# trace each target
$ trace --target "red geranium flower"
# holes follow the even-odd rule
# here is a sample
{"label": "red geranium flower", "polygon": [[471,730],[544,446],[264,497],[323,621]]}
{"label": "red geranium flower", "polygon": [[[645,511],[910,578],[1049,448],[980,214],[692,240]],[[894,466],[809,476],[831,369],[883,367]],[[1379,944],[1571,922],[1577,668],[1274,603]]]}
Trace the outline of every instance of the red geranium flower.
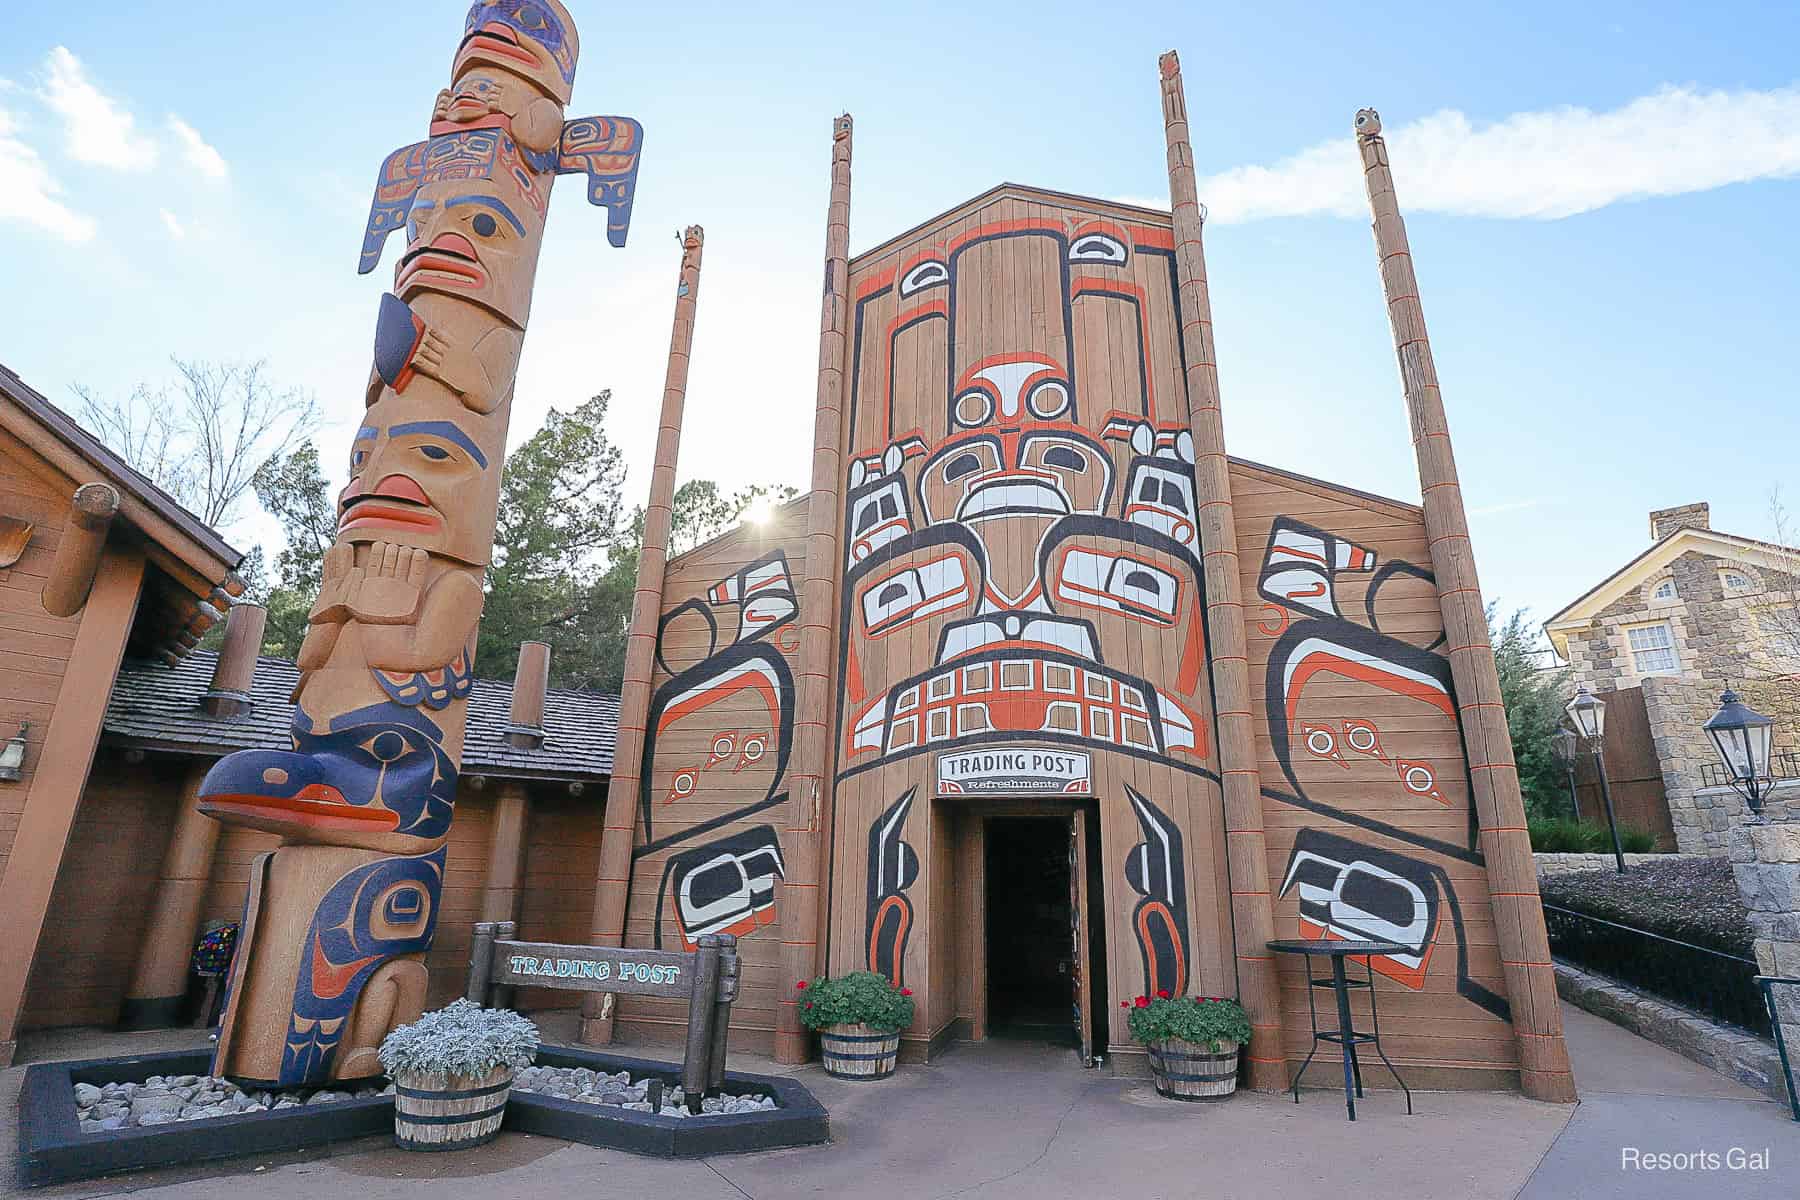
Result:
{"label": "red geranium flower", "polygon": [[909,997],[913,995],[913,991],[908,987],[904,987],[900,989],[902,995]]}
{"label": "red geranium flower", "polygon": [[1140,996],[1136,998],[1135,1006],[1139,1008],[1147,1008],[1151,1002],[1147,996]]}
{"label": "red geranium flower", "polygon": [[809,1009],[814,1007],[814,1002],[810,1001],[806,1001],[803,1008]]}
{"label": "red geranium flower", "polygon": [[1129,1009],[1131,1006],[1128,1001],[1121,1000],[1119,1003],[1119,1007]]}
{"label": "red geranium flower", "polygon": [[1157,993],[1158,998],[1167,1000],[1171,998],[1171,993],[1166,989],[1159,989]]}
{"label": "red geranium flower", "polygon": [[805,990],[808,986],[808,981],[802,980],[797,982],[795,986],[797,990]]}

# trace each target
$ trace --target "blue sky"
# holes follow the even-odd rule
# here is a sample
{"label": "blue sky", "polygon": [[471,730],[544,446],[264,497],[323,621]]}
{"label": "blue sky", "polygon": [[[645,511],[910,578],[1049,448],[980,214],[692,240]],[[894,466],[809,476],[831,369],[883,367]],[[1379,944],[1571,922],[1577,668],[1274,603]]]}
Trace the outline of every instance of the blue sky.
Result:
{"label": "blue sky", "polygon": [[[703,223],[707,242],[682,475],[806,484],[830,123],[844,109],[857,119],[852,249],[870,246],[1002,180],[1167,205],[1155,56],[1181,50],[1202,186],[1228,441],[1235,454],[1411,500],[1418,488],[1349,132],[1356,108],[1377,106],[1387,126],[1488,595],[1547,616],[1647,544],[1646,510],[1708,499],[1716,527],[1767,537],[1771,490],[1792,484],[1800,429],[1794,326],[1800,283],[1800,10],[1792,6],[1494,5],[1374,10],[1366,6],[1056,5],[605,6],[570,0],[584,49],[570,115],[618,112],[647,126],[645,159],[629,247],[615,252],[576,186],[557,189],[520,378],[513,439],[604,386],[614,388],[614,435],[634,465],[629,494],[646,487],[681,226]],[[315,1],[305,5],[36,5],[9,11],[0,61],[0,360],[65,405],[73,382],[113,394],[169,378],[168,357],[267,358],[274,378],[315,391],[329,419],[319,441],[328,464],[342,459],[365,379],[376,303],[391,268],[354,274],[374,170],[388,150],[420,137],[461,27],[461,3]],[[231,531],[244,547],[269,531],[250,516]]]}

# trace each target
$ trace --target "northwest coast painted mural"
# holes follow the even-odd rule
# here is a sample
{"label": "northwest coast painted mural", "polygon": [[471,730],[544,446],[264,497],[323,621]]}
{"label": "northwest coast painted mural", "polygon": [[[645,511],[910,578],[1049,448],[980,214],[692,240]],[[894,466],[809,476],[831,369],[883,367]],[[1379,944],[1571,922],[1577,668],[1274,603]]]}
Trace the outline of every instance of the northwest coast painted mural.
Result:
{"label": "northwest coast painted mural", "polygon": [[381,297],[364,414],[350,453],[350,481],[339,497],[339,523],[302,648],[291,751],[243,751],[220,760],[201,787],[201,810],[220,821],[279,834],[282,845],[256,862],[213,1070],[232,1078],[285,1086],[378,1075],[376,1048],[391,1027],[417,1017],[427,991],[424,955],[435,931],[486,567],[491,554],[505,438],[551,188],[558,174],[584,174],[591,203],[610,209],[609,239],[624,244],[643,137],[637,122],[617,116],[565,120],[579,54],[576,27],[557,0],[479,0],[470,8],[445,87],[431,106],[426,139],[393,152],[381,165],[357,269],[373,271],[391,232],[406,233],[391,292]]}
{"label": "northwest coast painted mural", "polygon": [[941,786],[934,768],[939,753],[990,748],[1071,748],[1090,756],[1090,776],[1073,794],[1099,797],[1114,992],[1234,991],[1197,512],[1175,310],[1174,242],[1166,217],[1004,193],[851,264],[852,309],[841,597],[831,935],[832,969],[866,968],[927,991],[924,1021],[941,1026],[951,980],[930,977],[930,942],[948,937],[949,914],[926,912],[932,874],[951,869],[934,809]]}

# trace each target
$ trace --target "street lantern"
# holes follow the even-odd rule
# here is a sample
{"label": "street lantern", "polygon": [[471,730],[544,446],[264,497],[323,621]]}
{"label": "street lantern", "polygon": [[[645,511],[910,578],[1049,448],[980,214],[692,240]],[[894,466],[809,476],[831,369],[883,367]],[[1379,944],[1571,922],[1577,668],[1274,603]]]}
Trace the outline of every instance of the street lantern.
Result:
{"label": "street lantern", "polygon": [[1576,761],[1579,739],[1574,731],[1566,727],[1560,727],[1550,740],[1554,757],[1559,764],[1571,765]]}
{"label": "street lantern", "polygon": [[1619,874],[1626,872],[1603,754],[1606,704],[1582,685],[1565,710],[1576,731],[1587,741],[1592,753],[1614,852],[1616,868]]}
{"label": "street lantern", "polygon": [[1566,726],[1561,726],[1550,740],[1553,757],[1565,770],[1568,783],[1571,813],[1571,818],[1579,820],[1579,807],[1576,784],[1576,766],[1580,740],[1577,734]]}
{"label": "street lantern", "polygon": [[1592,742],[1599,742],[1604,736],[1606,703],[1581,686],[1565,710],[1580,735]]}
{"label": "street lantern", "polygon": [[1703,726],[1719,754],[1733,788],[1746,799],[1754,820],[1761,820],[1763,803],[1772,782],[1771,753],[1774,720],[1747,707],[1734,691],[1728,689],[1722,694],[1720,708]]}

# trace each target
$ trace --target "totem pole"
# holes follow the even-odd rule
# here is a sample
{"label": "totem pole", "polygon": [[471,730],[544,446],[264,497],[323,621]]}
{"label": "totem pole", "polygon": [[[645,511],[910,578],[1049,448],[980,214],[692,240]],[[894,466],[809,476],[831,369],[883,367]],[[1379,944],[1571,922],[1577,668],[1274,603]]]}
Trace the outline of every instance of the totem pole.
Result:
{"label": "totem pole", "polygon": [[219,761],[200,787],[200,810],[221,822],[277,833],[282,845],[255,862],[213,1072],[262,1085],[289,1086],[378,1075],[377,1047],[390,1029],[419,1015],[427,992],[425,957],[437,919],[483,592],[482,573],[491,556],[505,437],[551,185],[558,174],[585,173],[591,202],[610,207],[609,241],[624,245],[642,137],[638,122],[617,116],[564,120],[579,52],[575,27],[558,0],[476,0],[453,61],[450,86],[438,94],[426,140],[393,152],[381,165],[358,272],[373,270],[388,234],[404,225],[408,242],[379,310],[371,376],[339,506],[339,524],[301,650],[291,751],[241,751]]}

